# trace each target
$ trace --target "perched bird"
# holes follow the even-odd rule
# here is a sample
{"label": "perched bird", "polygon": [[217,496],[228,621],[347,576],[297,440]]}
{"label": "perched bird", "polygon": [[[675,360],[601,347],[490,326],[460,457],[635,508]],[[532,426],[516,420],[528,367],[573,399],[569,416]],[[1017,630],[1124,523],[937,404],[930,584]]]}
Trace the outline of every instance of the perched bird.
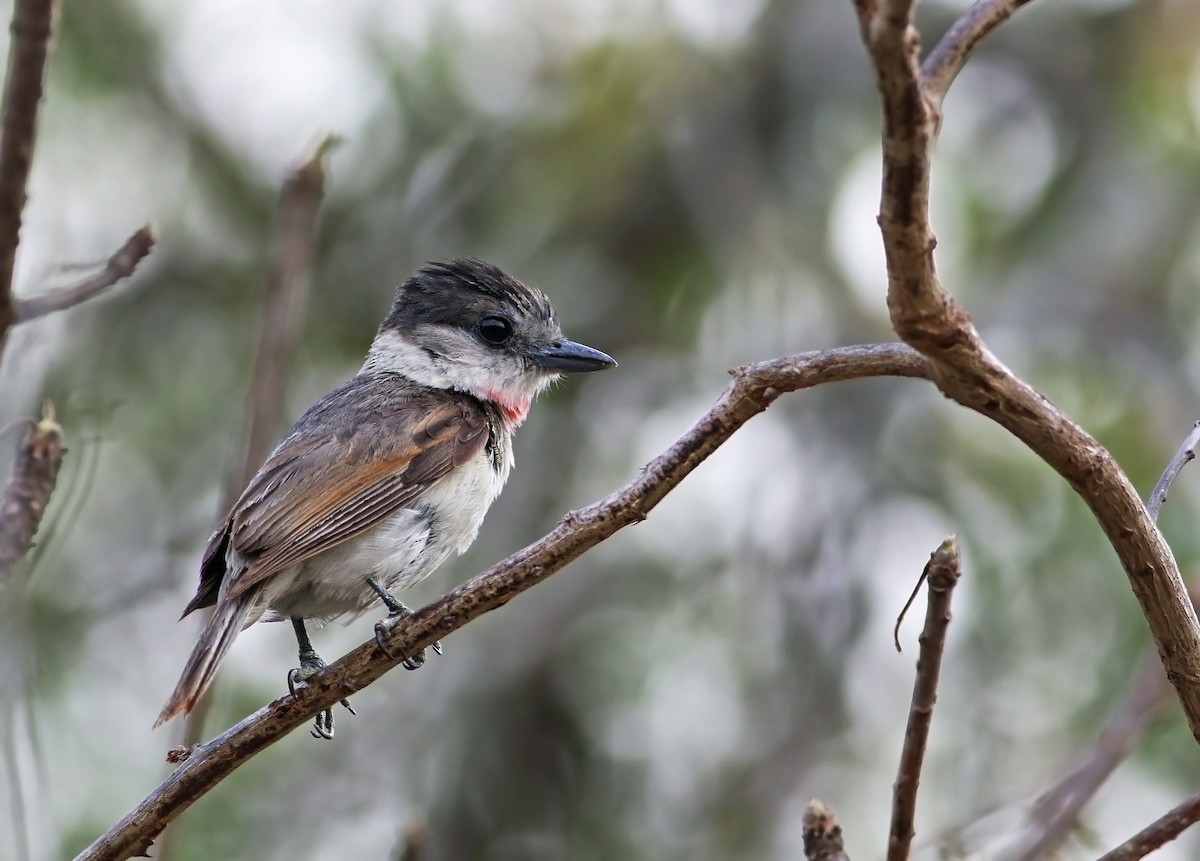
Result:
{"label": "perched bird", "polygon": [[[426,265],[401,286],[359,372],[308,409],[269,456],[209,541],[201,564],[199,588],[182,615],[207,606],[215,608],[155,726],[194,708],[239,632],[257,621],[292,620],[299,647],[300,667],[288,674],[289,689],[326,666],[311,647],[304,622],[361,613],[381,599],[390,612],[387,622],[410,612],[389,592],[424,579],[453,552],[463,553],[475,539],[485,513],[501,490],[513,464],[512,437],[539,392],[564,373],[597,371],[617,364],[607,354],[564,338],[548,297],[489,264],[473,259]],[[315,735],[332,736],[332,711],[318,717]],[[418,654],[405,663],[412,669],[425,659]]]}

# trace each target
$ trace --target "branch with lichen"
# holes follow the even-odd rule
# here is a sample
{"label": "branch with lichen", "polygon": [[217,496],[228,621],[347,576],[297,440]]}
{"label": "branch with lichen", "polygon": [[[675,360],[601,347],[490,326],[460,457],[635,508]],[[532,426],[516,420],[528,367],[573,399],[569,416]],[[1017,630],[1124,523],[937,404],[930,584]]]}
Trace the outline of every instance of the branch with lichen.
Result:
{"label": "branch with lichen", "polygon": [[850,861],[845,851],[843,833],[833,808],[818,799],[813,799],[804,808],[802,823],[802,841],[805,861]]}
{"label": "branch with lichen", "polygon": [[30,549],[54,489],[65,452],[62,429],[55,420],[53,408],[47,405],[42,419],[31,426],[19,445],[11,474],[0,495],[0,588],[9,581],[15,567]]}

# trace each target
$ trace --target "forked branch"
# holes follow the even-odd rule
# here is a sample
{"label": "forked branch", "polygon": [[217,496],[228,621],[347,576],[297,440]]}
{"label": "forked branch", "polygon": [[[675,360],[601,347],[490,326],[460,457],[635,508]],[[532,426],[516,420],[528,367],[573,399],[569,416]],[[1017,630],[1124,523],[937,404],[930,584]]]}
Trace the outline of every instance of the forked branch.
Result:
{"label": "forked branch", "polygon": [[[1171,551],[1150,519],[1132,484],[1104,447],[1032,387],[1012,373],[988,350],[966,311],[940,284],[934,263],[935,240],[929,221],[930,158],[940,121],[940,104],[918,66],[919,41],[906,3],[883,4],[871,15],[872,4],[859,2],[860,30],[874,66],[883,106],[883,184],[879,218],[888,267],[888,307],[896,334],[932,361],[934,381],[947,396],[999,423],[1057,471],[1086,502],[1117,554],[1144,613],[1169,680],[1175,688],[1194,736],[1200,741],[1200,626]],[[888,14],[893,4],[902,14]]]}

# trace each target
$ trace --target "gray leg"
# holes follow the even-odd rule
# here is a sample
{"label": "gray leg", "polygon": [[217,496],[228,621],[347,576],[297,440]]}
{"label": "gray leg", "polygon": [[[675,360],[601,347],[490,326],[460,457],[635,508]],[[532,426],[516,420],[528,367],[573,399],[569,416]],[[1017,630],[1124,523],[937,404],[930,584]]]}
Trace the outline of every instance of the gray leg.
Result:
{"label": "gray leg", "polygon": [[[398,659],[384,646],[384,636],[397,621],[410,615],[414,612],[398,600],[374,578],[367,578],[366,582],[379,597],[387,607],[389,611],[389,615],[375,625],[375,637],[377,645],[384,655],[393,660]],[[414,655],[404,658],[402,665],[409,670],[416,670],[426,662],[425,651],[421,650]],[[440,641],[432,646],[435,653],[443,654]]]}
{"label": "gray leg", "polygon": [[[298,645],[298,654],[301,666],[290,671],[287,677],[289,692],[294,698],[296,692],[296,685],[305,682],[325,669],[327,665],[314,650],[306,630],[303,619],[293,616],[292,622]],[[332,707],[317,715],[314,721],[314,727],[311,733],[314,738],[330,739],[334,738],[334,721]],[[356,713],[346,698],[339,701],[352,715]]]}

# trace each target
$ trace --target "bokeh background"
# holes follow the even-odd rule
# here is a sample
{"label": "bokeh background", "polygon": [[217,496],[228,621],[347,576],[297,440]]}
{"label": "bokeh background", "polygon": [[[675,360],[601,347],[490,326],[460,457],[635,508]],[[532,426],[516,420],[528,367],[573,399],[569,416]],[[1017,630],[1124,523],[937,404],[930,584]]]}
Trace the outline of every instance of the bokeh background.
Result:
{"label": "bokeh background", "polygon": [[[194,587],[200,549],[217,520],[219,484],[237,449],[280,181],[325,133],[339,134],[289,394],[288,419],[356,369],[397,284],[423,260],[468,255],[489,259],[551,294],[569,334],[619,358],[619,370],[572,381],[543,398],[517,439],[517,468],[474,548],[404,597],[419,605],[546,532],[561,514],[621,485],[708,409],[738,364],[827,346],[890,339],[878,229],[878,105],[850,3],[825,0],[271,0],[65,2],[60,15],[16,283],[25,294],[68,282],[102,261],[143,221],[156,222],[162,241],[135,279],[87,306],[14,330],[0,369],[0,425],[55,402],[72,449],[30,569],[0,605],[0,859],[67,858],[89,843],[167,775],[163,756],[181,727],[149,731],[198,630],[175,619]],[[955,851],[990,858],[1019,833],[1035,798],[1090,741],[1149,642],[1139,610],[1103,536],[1068,487],[1010,437],[916,381],[882,379],[790,395],[745,428],[651,515],[513,603],[447,639],[446,654],[418,673],[395,672],[358,696],[331,744],[297,732],[247,765],[184,815],[159,858],[388,859],[413,821],[426,821],[437,859],[798,859],[802,805],[816,795],[838,808],[855,859],[883,857],[890,794],[912,683],[920,609],[894,652],[891,625],[930,552],[956,532],[966,555],[916,825],[925,858],[937,857],[937,836],[973,822]],[[1200,4],[1183,0],[1035,2],[988,41],[951,90],[936,161],[934,215],[944,283],[967,304],[992,349],[1108,445],[1139,487],[1148,490],[1200,410]],[[1171,707],[1094,801],[1064,858],[1094,857],[1197,789],[1198,750]],[[296,652],[288,626],[258,626],[242,636],[226,663],[206,732],[211,736],[279,694]],[[1186,573],[1197,569],[1200,470],[1182,474],[1161,521]],[[370,636],[371,618],[318,631],[316,648],[330,660]],[[966,4],[929,1],[918,16],[928,45]],[[1156,857],[1197,858],[1200,842],[1184,839]]]}

